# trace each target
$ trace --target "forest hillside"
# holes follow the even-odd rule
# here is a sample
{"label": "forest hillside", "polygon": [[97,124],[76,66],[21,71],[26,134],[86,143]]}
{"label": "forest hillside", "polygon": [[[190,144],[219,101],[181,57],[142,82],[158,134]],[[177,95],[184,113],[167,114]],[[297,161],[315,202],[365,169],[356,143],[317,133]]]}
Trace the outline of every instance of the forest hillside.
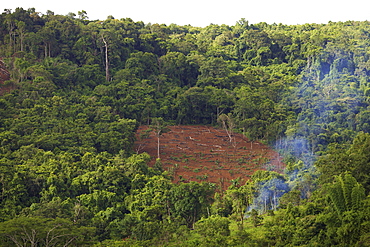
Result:
{"label": "forest hillside", "polygon": [[[84,10],[64,16],[48,11],[43,15],[33,8],[12,10],[6,9],[0,16],[0,194],[0,246],[273,246],[369,246],[370,240],[370,22],[330,22],[326,24],[289,25],[260,23],[252,25],[244,18],[232,25],[210,25],[205,28],[135,22],[129,18],[119,19],[110,16],[105,20],[90,20]],[[199,147],[192,155],[170,150],[171,166],[165,158],[167,141],[173,142],[179,150],[184,147],[177,137],[165,139],[179,127],[192,129],[188,140],[197,143],[197,132],[209,128],[230,145],[213,144],[212,153],[229,148],[235,151],[224,151],[223,160],[213,159],[214,167],[206,165],[206,152]],[[250,148],[252,142],[265,147],[283,166],[276,170],[274,159],[243,157],[234,157],[242,169],[255,172],[235,177],[230,176],[239,172],[233,168],[223,169],[232,163],[231,155]],[[225,179],[211,181],[210,169],[222,171]],[[141,147],[151,140],[158,147],[143,153]],[[210,145],[211,139],[204,134],[201,144]],[[191,170],[194,174],[188,177],[175,172]],[[209,174],[200,173],[207,167]]]}

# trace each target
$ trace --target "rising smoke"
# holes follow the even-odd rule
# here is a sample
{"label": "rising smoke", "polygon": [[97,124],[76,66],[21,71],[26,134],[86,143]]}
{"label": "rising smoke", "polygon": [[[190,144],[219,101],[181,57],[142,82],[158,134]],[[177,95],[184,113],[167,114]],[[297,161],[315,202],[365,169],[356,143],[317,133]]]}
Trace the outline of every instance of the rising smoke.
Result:
{"label": "rising smoke", "polygon": [[[326,150],[328,144],[335,142],[339,143],[343,140],[351,140],[355,135],[356,131],[363,130],[361,125],[356,125],[356,116],[365,99],[361,82],[361,77],[354,76],[355,70],[351,57],[343,57],[344,52],[332,51],[329,61],[323,62],[323,57],[318,57],[303,73],[303,81],[296,87],[292,97],[286,99],[287,106],[297,113],[297,120],[291,124],[286,133],[275,145],[275,149],[282,155],[287,165],[283,176],[279,177],[273,176],[265,180],[257,182],[255,198],[253,203],[247,210],[256,209],[261,213],[278,208],[280,197],[291,190],[299,190],[302,199],[308,198],[316,188],[316,179],[318,175],[314,164],[318,155]],[[336,57],[339,53],[341,57]]]}

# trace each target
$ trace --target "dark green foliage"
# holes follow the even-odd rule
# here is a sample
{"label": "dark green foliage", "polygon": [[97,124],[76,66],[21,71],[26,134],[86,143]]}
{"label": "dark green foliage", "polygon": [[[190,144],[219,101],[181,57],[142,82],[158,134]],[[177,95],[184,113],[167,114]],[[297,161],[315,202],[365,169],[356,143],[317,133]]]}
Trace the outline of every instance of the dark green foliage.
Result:
{"label": "dark green foliage", "polygon": [[204,238],[204,242],[205,242],[210,246],[226,246],[227,241],[226,243],[227,238],[230,234],[229,223],[230,223],[228,219],[218,216],[211,216],[211,217],[199,220],[195,225],[195,230]]}
{"label": "dark green foliage", "polygon": [[93,228],[85,227],[80,227],[73,225],[73,223],[67,220],[58,218],[54,219],[38,217],[21,217],[0,223],[0,235],[2,246],[60,246],[72,244],[80,246],[88,246],[95,242],[91,239],[94,230]]}
{"label": "dark green foliage", "polygon": [[[50,11],[43,15],[32,9],[18,8],[14,11],[6,10],[0,15],[0,57],[11,77],[0,85],[0,241],[3,246],[25,245],[45,246],[69,244],[79,246],[184,246],[368,246],[370,227],[369,221],[370,161],[370,128],[369,99],[370,93],[369,38],[370,26],[368,22],[343,22],[323,24],[287,25],[250,24],[244,18],[232,26],[212,24],[204,28],[187,26],[148,24],[110,17],[102,21],[89,21],[84,10],[78,13],[79,17],[56,15]],[[217,191],[214,184],[196,182],[172,184],[158,159],[153,168],[148,166],[150,155],[134,153],[135,132],[139,124],[151,125],[157,131],[158,143],[165,126],[171,124],[221,124],[226,115],[229,134],[241,132],[250,139],[272,144],[282,151],[287,167],[284,174],[267,171],[257,171],[246,185],[239,185],[236,179],[226,192]],[[261,212],[252,209],[259,201]]]}
{"label": "dark green foliage", "polygon": [[345,146],[336,145],[332,145],[329,150],[327,154],[320,159],[317,163],[317,165],[322,174],[321,178],[323,182],[328,182],[332,180],[334,176],[346,172],[350,172],[356,179],[365,189],[366,193],[369,193],[370,189],[369,184],[369,151],[369,134],[367,133],[360,132],[355,138],[352,144],[349,148],[345,148]]}
{"label": "dark green foliage", "polygon": [[329,195],[333,203],[334,207],[337,212],[340,218],[346,211],[354,211],[363,209],[362,202],[365,198],[364,188],[358,183],[355,178],[348,174],[344,174],[336,177],[336,182],[329,190]]}
{"label": "dark green foliage", "polygon": [[202,184],[192,182],[188,183],[182,183],[177,186],[173,187],[170,193],[170,197],[173,204],[174,214],[175,217],[182,217],[186,223],[189,228],[193,228],[196,221],[198,221],[201,217],[206,214],[209,207],[212,202],[212,197],[214,190],[213,186],[208,183],[200,183]]}

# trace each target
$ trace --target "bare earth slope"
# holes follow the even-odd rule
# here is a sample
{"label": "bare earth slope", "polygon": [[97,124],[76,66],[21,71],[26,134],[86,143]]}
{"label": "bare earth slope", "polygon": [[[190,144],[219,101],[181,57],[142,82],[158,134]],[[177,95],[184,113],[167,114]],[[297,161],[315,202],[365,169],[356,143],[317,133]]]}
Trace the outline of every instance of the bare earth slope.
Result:
{"label": "bare earth slope", "polygon": [[[280,172],[284,167],[279,154],[267,146],[257,142],[251,142],[241,134],[234,134],[231,142],[225,130],[207,126],[169,126],[170,131],[163,133],[160,137],[160,157],[164,169],[168,171],[173,177],[173,182],[206,181],[214,183],[225,189],[231,184],[232,180],[239,179],[239,183],[243,184],[248,180],[255,170],[268,169]],[[149,165],[153,166],[157,157],[157,138],[154,131],[149,132],[149,137],[140,139],[139,135],[149,128],[146,126],[141,126],[138,131],[137,140],[135,146],[137,153],[147,152],[153,158]]]}

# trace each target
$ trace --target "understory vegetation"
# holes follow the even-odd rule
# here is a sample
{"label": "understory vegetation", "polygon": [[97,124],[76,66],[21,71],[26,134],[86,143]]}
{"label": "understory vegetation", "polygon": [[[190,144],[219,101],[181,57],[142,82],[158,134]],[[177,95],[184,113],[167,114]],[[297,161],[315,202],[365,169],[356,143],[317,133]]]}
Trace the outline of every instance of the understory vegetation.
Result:
{"label": "understory vegetation", "polygon": [[[105,20],[89,20],[85,11],[56,16],[52,11],[42,14],[33,9],[4,10],[0,17],[0,57],[10,75],[1,85],[0,110],[0,246],[265,246],[370,246],[370,22],[330,22],[326,24],[287,25],[260,23],[251,25],[243,18],[233,26],[212,25],[202,28],[190,26],[151,24],[110,16]],[[251,140],[257,140],[274,147],[284,158],[286,169],[282,174],[267,170],[258,170],[245,185],[236,181],[225,191],[208,182],[172,183],[171,176],[161,165],[160,160],[152,168],[147,165],[150,159],[148,154],[134,152],[135,132],[140,125],[150,125],[159,135],[165,126],[177,124],[225,126],[231,139],[233,131],[241,133]]]}

